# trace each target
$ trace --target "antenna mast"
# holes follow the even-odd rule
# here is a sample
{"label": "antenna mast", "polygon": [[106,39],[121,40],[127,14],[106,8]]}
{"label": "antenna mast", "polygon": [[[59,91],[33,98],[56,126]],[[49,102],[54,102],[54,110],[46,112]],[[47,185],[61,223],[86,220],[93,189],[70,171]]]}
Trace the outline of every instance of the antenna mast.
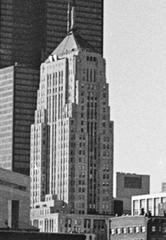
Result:
{"label": "antenna mast", "polygon": [[72,7],[69,0],[68,4],[67,17],[67,33],[68,33],[72,30],[74,29],[75,25],[75,0],[73,0],[72,5]]}
{"label": "antenna mast", "polygon": [[71,9],[70,2],[68,2],[68,6],[67,15],[67,34],[70,30],[71,18]]}

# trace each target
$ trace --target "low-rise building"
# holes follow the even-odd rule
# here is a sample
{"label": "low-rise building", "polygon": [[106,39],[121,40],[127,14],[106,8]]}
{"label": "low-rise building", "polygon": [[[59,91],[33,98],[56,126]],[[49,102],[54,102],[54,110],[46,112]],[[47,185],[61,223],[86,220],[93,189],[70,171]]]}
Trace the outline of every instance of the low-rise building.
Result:
{"label": "low-rise building", "polygon": [[86,214],[80,214],[68,213],[70,212],[65,203],[56,199],[56,197],[51,195],[46,195],[46,201],[44,202],[37,203],[33,209],[31,209],[31,217],[32,225],[40,229],[40,232],[69,233],[77,233],[81,234],[82,233],[86,235],[86,239],[93,240],[106,240],[107,234],[107,222],[111,215],[100,215],[92,214],[94,215]]}
{"label": "low-rise building", "polygon": [[155,240],[157,239],[162,240],[166,239],[166,217],[155,217],[135,216],[122,216],[120,217],[111,218],[108,223],[109,225],[108,238],[106,239],[113,240]]}
{"label": "low-rise building", "polygon": [[160,215],[160,211],[159,211],[161,204],[166,203],[166,192],[161,192],[163,193],[150,194],[142,195],[132,196],[132,206],[131,204],[132,210],[132,215],[136,215],[145,214],[149,212],[150,212],[152,216],[158,216]]}
{"label": "low-rise building", "polygon": [[133,173],[129,173],[117,172],[116,177],[116,198],[119,200],[123,201],[123,210],[124,214],[131,214],[131,198],[133,195],[148,194],[149,194],[150,190],[150,176],[148,175],[142,175]]}
{"label": "low-rise building", "polygon": [[30,178],[27,176],[18,173],[3,169],[0,168],[0,228],[24,229],[26,229],[30,227]]}

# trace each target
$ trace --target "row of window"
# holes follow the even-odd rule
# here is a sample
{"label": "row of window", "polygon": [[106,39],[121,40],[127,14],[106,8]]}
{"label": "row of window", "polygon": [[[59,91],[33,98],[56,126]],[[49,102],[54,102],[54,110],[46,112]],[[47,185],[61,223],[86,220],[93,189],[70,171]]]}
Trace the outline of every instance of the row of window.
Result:
{"label": "row of window", "polygon": [[87,57],[87,61],[92,61],[96,62],[97,58],[96,57],[88,56]]}
{"label": "row of window", "polygon": [[146,227],[144,226],[136,226],[132,227],[126,227],[111,229],[111,233],[112,235],[119,234],[129,234],[138,233],[142,233],[146,232]]}

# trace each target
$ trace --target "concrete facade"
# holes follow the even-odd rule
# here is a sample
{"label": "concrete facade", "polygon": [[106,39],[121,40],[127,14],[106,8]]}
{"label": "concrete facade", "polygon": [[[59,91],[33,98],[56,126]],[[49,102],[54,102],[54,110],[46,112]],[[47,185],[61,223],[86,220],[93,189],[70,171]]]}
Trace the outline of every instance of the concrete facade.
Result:
{"label": "concrete facade", "polygon": [[133,195],[148,194],[150,191],[150,176],[148,175],[142,175],[129,173],[117,172],[116,177],[116,198],[123,201],[123,210],[125,214],[131,214],[131,198]]}
{"label": "concrete facade", "polygon": [[150,211],[152,216],[158,216],[160,211],[160,205],[166,203],[166,192],[162,192],[164,193],[149,194],[145,195],[132,196],[132,215],[139,215],[141,213],[141,209],[144,209],[144,212],[147,213]]}
{"label": "concrete facade", "polygon": [[26,229],[30,227],[30,181],[29,177],[16,173],[4,169],[0,169],[0,228],[8,228],[6,227],[13,228]]}
{"label": "concrete facade", "polygon": [[111,204],[113,192],[113,124],[110,120],[110,108],[108,104],[108,86],[105,75],[105,61],[100,54],[96,53],[94,49],[79,34],[74,30],[69,32],[66,37],[41,66],[40,85],[38,92],[37,103],[37,109],[35,112],[35,122],[31,127],[31,207],[44,199],[46,194],[56,195],[58,200],[61,200],[68,204],[70,212],[80,214],[94,213],[107,214],[111,214]]}
{"label": "concrete facade", "polygon": [[113,240],[122,240],[120,239],[128,240],[132,239],[145,240],[166,239],[166,218],[164,217],[150,217],[150,218],[143,216],[124,216],[120,217],[110,218],[109,223],[108,239]]}

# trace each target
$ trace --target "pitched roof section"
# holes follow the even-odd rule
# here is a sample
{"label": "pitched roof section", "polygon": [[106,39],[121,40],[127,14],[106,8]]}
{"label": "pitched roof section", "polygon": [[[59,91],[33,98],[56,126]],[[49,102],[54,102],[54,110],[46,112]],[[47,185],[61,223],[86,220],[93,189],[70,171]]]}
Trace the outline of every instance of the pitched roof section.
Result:
{"label": "pitched roof section", "polygon": [[73,51],[81,50],[85,50],[89,52],[96,52],[94,48],[85,40],[80,36],[76,30],[70,31],[67,35],[58,46],[51,54],[51,55],[55,55],[60,56],[67,54]]}

